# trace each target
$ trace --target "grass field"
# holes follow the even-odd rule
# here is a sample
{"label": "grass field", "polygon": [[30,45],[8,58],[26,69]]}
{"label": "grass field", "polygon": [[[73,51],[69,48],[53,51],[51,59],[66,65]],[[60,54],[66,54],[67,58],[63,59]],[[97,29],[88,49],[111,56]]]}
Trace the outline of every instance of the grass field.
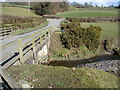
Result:
{"label": "grass field", "polygon": [[4,15],[8,15],[21,16],[32,16],[34,17],[39,16],[37,15],[31,10],[25,8],[15,7],[2,7],[2,13],[0,14]]}
{"label": "grass field", "polygon": [[101,34],[102,38],[105,38],[103,39],[107,38],[111,38],[118,39],[118,28],[119,30],[118,25],[120,23],[116,22],[104,22],[100,23],[81,23],[82,26],[87,27],[90,25],[98,26],[102,28],[102,33]]}
{"label": "grass field", "polygon": [[31,84],[32,87],[37,88],[118,88],[119,86],[119,77],[116,76],[109,73],[103,71],[90,68],[71,68],[55,66],[54,67],[52,66],[34,65],[22,65],[20,66],[14,66],[10,67],[8,71],[9,71],[10,74],[16,81],[23,80],[23,79],[27,81]]}
{"label": "grass field", "polygon": [[72,10],[61,13],[56,14],[56,16],[65,17],[90,17],[103,16],[118,16],[118,10],[117,9],[111,10],[96,10],[82,9],[79,10],[77,9],[73,10]]}
{"label": "grass field", "polygon": [[0,3],[0,5],[1,3],[3,7],[18,7],[25,8],[29,8],[29,6],[23,5],[11,4],[7,2],[4,2]]}

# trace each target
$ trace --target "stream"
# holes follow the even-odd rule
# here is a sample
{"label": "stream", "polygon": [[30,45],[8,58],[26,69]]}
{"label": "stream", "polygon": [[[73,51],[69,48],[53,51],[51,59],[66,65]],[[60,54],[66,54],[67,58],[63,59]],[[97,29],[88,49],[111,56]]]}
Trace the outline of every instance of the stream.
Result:
{"label": "stream", "polygon": [[87,59],[81,60],[65,60],[53,61],[49,62],[49,64],[47,65],[54,66],[63,66],[71,68],[74,67],[79,67],[77,68],[83,67],[94,68],[100,70],[101,70],[112,73],[112,74],[120,76],[119,72],[120,64],[120,57],[116,55],[109,55],[105,54],[107,55],[102,55]]}

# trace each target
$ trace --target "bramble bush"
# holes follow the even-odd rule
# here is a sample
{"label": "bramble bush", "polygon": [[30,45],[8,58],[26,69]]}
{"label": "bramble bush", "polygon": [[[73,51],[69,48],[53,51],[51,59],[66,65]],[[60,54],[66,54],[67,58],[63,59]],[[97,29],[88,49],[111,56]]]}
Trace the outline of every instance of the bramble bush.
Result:
{"label": "bramble bush", "polygon": [[62,32],[61,36],[61,40],[65,47],[69,49],[74,48],[79,48],[81,46],[85,45],[90,51],[95,52],[97,52],[95,51],[99,48],[100,42],[100,31],[103,30],[99,27],[93,26],[92,25],[87,28],[82,27],[80,24],[81,23],[77,21],[80,21],[77,19],[71,18],[66,19],[69,21],[61,25],[61,29],[65,32]]}

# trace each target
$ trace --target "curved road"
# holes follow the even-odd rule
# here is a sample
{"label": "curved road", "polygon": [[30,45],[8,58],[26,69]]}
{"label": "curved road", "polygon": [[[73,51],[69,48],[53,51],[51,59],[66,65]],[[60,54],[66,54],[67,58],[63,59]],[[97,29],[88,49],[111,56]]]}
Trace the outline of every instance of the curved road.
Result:
{"label": "curved road", "polygon": [[[62,20],[65,20],[63,19],[47,19],[48,21],[48,25],[45,27],[41,29],[39,29],[35,31],[20,35],[14,36],[9,36],[1,38],[0,39],[0,46],[4,46],[6,44],[11,42],[15,40],[18,40],[18,38],[22,38],[23,37],[31,34],[38,31],[49,27],[50,26],[54,27],[53,28],[53,30],[58,27],[59,27]],[[2,49],[4,48],[0,49],[0,62],[4,59],[8,57],[17,51],[18,45],[18,43],[14,44],[13,46],[9,46],[9,47]],[[21,42],[23,43],[26,43],[28,41],[32,39],[33,38],[29,38],[29,40],[25,40]]]}

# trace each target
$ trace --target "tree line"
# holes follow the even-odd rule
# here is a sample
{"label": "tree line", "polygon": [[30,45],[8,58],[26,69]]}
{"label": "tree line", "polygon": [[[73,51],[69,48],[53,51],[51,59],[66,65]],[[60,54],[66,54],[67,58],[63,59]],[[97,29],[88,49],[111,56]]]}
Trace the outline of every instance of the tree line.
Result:
{"label": "tree line", "polygon": [[118,6],[111,5],[107,6],[102,6],[104,5],[99,6],[96,4],[97,5],[93,5],[93,2],[86,2],[83,4],[75,2],[69,4],[77,8],[84,8],[97,7],[103,7],[116,8],[120,8],[120,0],[118,3]]}
{"label": "tree line", "polygon": [[42,2],[36,3],[38,2],[32,2],[31,5],[32,9],[36,11],[34,12],[37,13],[39,15],[44,15],[51,14],[55,14],[59,12],[63,12],[68,10],[69,6],[70,5],[66,2]]}

